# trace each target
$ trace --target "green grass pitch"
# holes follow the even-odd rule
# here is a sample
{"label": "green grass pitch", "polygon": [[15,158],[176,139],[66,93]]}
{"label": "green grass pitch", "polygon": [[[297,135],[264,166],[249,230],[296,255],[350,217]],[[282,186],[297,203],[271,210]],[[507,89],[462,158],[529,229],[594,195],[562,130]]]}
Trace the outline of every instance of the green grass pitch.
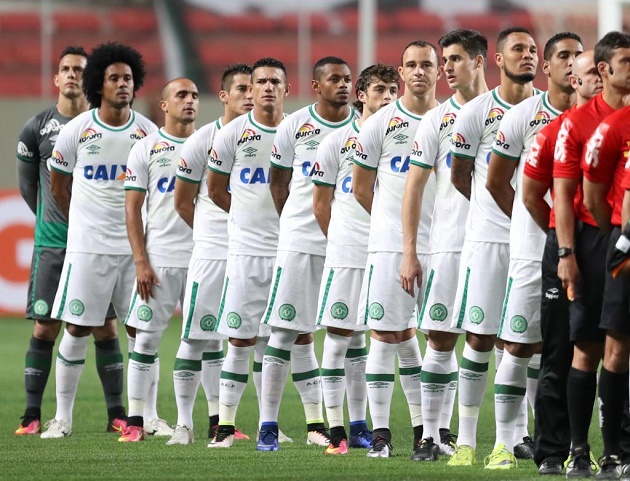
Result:
{"label": "green grass pitch", "polygon": [[[201,388],[195,408],[195,444],[190,446],[165,446],[166,438],[148,438],[145,442],[130,444],[117,442],[117,435],[105,432],[107,418],[101,387],[96,372],[92,344],[89,350],[75,405],[72,437],[56,440],[42,440],[37,436],[13,436],[24,407],[23,376],[24,355],[32,329],[31,323],[17,319],[0,319],[0,479],[93,480],[139,479],[154,480],[194,480],[198,479],[235,480],[267,479],[272,480],[468,480],[490,479],[511,480],[539,479],[533,461],[520,461],[518,468],[510,471],[488,471],[483,469],[483,458],[490,453],[494,440],[493,398],[490,379],[479,422],[477,459],[480,465],[464,468],[450,468],[446,466],[447,457],[442,456],[437,463],[414,463],[409,460],[413,439],[408,410],[400,385],[396,387],[392,408],[393,457],[389,459],[366,459],[364,450],[354,449],[346,456],[324,456],[323,448],[307,446],[304,416],[298,394],[289,380],[286,387],[279,420],[281,429],[294,440],[294,444],[282,444],[279,452],[263,453],[255,451],[255,439],[258,411],[254,388],[251,381],[246,390],[237,416],[237,427],[251,436],[251,441],[237,441],[232,449],[207,449],[207,407]],[[179,342],[180,320],[175,319],[165,334],[159,350],[161,365],[158,410],[161,417],[173,425],[177,418],[171,371]],[[54,417],[54,370],[45,393],[42,413],[44,421]],[[317,354],[321,356],[323,332],[316,333]],[[599,430],[593,422],[591,437],[600,440]],[[453,432],[457,431],[457,416],[455,412],[452,425]],[[599,441],[594,447],[595,454],[601,451],[601,445]],[[121,348],[126,349],[126,337],[122,335]]]}

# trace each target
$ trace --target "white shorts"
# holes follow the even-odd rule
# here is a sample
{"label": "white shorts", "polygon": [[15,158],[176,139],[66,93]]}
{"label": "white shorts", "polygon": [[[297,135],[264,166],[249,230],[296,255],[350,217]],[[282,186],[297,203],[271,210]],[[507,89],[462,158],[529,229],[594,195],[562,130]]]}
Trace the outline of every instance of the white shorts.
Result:
{"label": "white shorts", "polygon": [[457,280],[459,269],[461,253],[457,252],[444,252],[430,255],[428,262],[428,269],[423,268],[423,272],[428,272],[428,278],[424,284],[424,300],[420,313],[420,329],[424,332],[435,331],[457,333],[463,333],[463,330],[451,326],[451,321],[457,287]]}
{"label": "white shorts", "polygon": [[231,338],[244,339],[250,339],[259,335],[267,338],[270,334],[270,328],[260,322],[265,312],[273,275],[275,257],[261,257],[238,255],[228,255],[226,273],[218,318],[218,332]]}
{"label": "white shorts", "polygon": [[521,260],[511,259],[509,267],[509,272],[503,310],[503,314],[498,334],[498,338],[511,342],[516,342],[524,344],[532,344],[542,341],[540,321],[541,295],[542,289],[542,262],[527,260]]}
{"label": "white shorts", "polygon": [[333,327],[350,330],[366,330],[367,326],[357,323],[357,317],[364,268],[325,267],[319,292],[317,326],[322,327]]}
{"label": "white shorts", "polygon": [[217,326],[217,317],[226,266],[226,260],[211,260],[192,257],[189,264],[183,307],[182,332],[182,339],[209,340],[224,339],[224,335],[214,332]]}
{"label": "white shorts", "polygon": [[318,292],[322,276],[325,257],[292,251],[279,251],[276,258],[271,291],[269,297],[266,311],[262,322],[267,325],[302,332],[314,332],[316,328]]}
{"label": "white shorts", "polygon": [[52,317],[80,326],[103,326],[110,302],[112,303],[119,319],[124,319],[129,309],[130,293],[133,288],[135,276],[135,268],[132,255],[114,255],[68,252],[65,258],[52,312]]}
{"label": "white shorts", "polygon": [[496,335],[499,329],[503,302],[506,286],[509,262],[509,244],[471,241],[465,241],[461,255],[457,292],[455,299],[455,308],[452,321],[452,326],[472,333],[484,335]]}
{"label": "white shorts", "polygon": [[400,268],[402,261],[402,253],[392,252],[368,253],[367,264],[362,285],[361,297],[362,301],[358,313],[358,324],[366,325],[371,329],[386,331],[402,331],[408,328],[417,326],[417,320],[413,309],[417,307],[418,294],[416,289],[416,297],[410,296],[402,287],[400,283]]}
{"label": "white shorts", "polygon": [[125,320],[125,324],[138,329],[152,332],[165,330],[168,326],[178,302],[184,302],[184,294],[186,283],[187,268],[161,267],[152,268],[161,286],[153,286],[153,296],[146,302],[139,297],[137,291],[137,282],[134,281],[130,310]]}

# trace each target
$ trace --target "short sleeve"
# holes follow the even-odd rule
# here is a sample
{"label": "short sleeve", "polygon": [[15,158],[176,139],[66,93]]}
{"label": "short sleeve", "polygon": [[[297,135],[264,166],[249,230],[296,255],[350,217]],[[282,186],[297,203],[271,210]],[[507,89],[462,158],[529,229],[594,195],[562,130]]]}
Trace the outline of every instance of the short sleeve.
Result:
{"label": "short sleeve", "polygon": [[72,121],[61,130],[59,134],[53,150],[53,154],[50,160],[50,168],[60,173],[68,175],[72,175],[76,161],[77,151],[79,145],[76,124]]}
{"label": "short sleeve", "polygon": [[272,150],[272,157],[270,160],[272,166],[285,170],[292,170],[295,155],[294,146],[294,133],[292,129],[293,123],[290,116],[284,119],[278,126],[276,134],[274,138],[274,144]]}
{"label": "short sleeve", "polygon": [[26,162],[39,162],[39,157],[38,132],[36,117],[32,117],[25,125],[19,136],[16,155],[19,160]]}
{"label": "short sleeve", "polygon": [[554,161],[553,176],[559,178],[580,179],[581,175],[581,170],[580,165],[582,154],[582,145],[579,141],[578,136],[578,131],[571,117],[567,117],[564,121],[559,130],[554,153]]}
{"label": "short sleeve", "polygon": [[554,149],[555,138],[548,136],[545,128],[536,134],[526,158],[526,163],[524,167],[524,175],[534,180],[551,185],[553,181],[553,171]]}
{"label": "short sleeve", "polygon": [[461,110],[453,126],[453,131],[451,139],[451,151],[453,155],[474,160],[479,147],[480,141],[483,135],[483,111],[479,103],[474,101],[466,104]]}
{"label": "short sleeve", "polygon": [[520,109],[512,109],[505,113],[500,123],[492,148],[492,152],[502,157],[518,162],[524,149],[524,143],[525,131],[524,127],[526,124],[523,120],[522,116],[518,115]]}
{"label": "short sleeve", "polygon": [[228,126],[216,133],[213,143],[210,156],[208,160],[208,169],[219,174],[229,175],[232,169],[236,152],[236,147],[237,143],[234,138],[234,133],[236,130]]}
{"label": "short sleeve", "polygon": [[582,167],[585,177],[590,181],[600,183],[608,183],[612,182],[620,153],[621,141],[617,133],[617,129],[604,121],[597,128],[592,135],[587,143],[582,160]]}
{"label": "short sleeve", "polygon": [[206,168],[210,153],[210,147],[213,141],[214,129],[206,130],[202,128],[187,139],[182,147],[177,172],[177,178],[190,183],[200,183]]}
{"label": "short sleeve", "polygon": [[379,116],[372,116],[365,121],[359,134],[354,156],[354,163],[366,169],[375,171],[378,167],[382,151],[382,144],[384,136],[382,130],[382,126]]}
{"label": "short sleeve", "polygon": [[433,168],[438,155],[440,146],[438,125],[434,115],[426,115],[421,121],[415,134],[410,163],[423,168]]}
{"label": "short sleeve", "polygon": [[339,135],[328,135],[318,147],[316,161],[319,167],[319,171],[318,175],[312,177],[314,184],[334,187],[336,184],[341,154],[341,147],[340,143],[343,141]]}
{"label": "short sleeve", "polygon": [[127,167],[124,188],[126,190],[133,190],[146,192],[148,188],[148,170],[146,146],[146,142],[140,141],[133,146],[129,154],[127,162]]}

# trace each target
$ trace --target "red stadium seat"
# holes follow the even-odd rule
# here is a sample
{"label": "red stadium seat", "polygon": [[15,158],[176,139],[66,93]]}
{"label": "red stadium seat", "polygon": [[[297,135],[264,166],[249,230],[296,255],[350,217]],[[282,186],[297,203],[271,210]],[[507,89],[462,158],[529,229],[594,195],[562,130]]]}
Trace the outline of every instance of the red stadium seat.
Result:
{"label": "red stadium seat", "polygon": [[[357,9],[347,9],[341,11],[338,16],[343,22],[346,31],[353,32],[357,32],[359,27],[359,13]],[[392,22],[388,14],[384,11],[378,11],[376,17],[376,32],[381,33],[386,32],[392,26]]]}
{"label": "red stadium seat", "polygon": [[100,16],[89,12],[74,12],[69,11],[65,12],[53,13],[53,19],[56,33],[63,32],[73,33],[79,31],[96,33],[100,31],[102,23]]}
{"label": "red stadium seat", "polygon": [[11,13],[4,13],[0,14],[0,31],[27,32],[33,32],[38,33],[41,27],[40,15],[33,13],[18,13],[15,12]]}
{"label": "red stadium seat", "polygon": [[533,34],[536,29],[534,19],[528,11],[518,10],[510,13],[508,17],[510,26],[519,26],[524,27],[531,31]]}
{"label": "red stadium seat", "polygon": [[187,8],[184,17],[187,27],[194,32],[204,33],[214,31],[220,26],[220,21],[218,17],[210,12],[194,8]]}
{"label": "red stadium seat", "polygon": [[[326,15],[314,13],[310,15],[310,26],[312,32],[327,32],[330,27],[331,21]],[[297,32],[299,23],[299,20],[297,14],[288,14],[281,17],[278,21],[278,26],[281,31],[283,30],[289,32]]]}
{"label": "red stadium seat", "polygon": [[115,31],[136,34],[143,33],[143,34],[156,32],[157,28],[157,20],[153,8],[130,8],[112,10],[110,17],[112,27]]}
{"label": "red stadium seat", "polygon": [[244,15],[228,15],[219,17],[219,21],[221,25],[229,30],[240,33],[263,32],[272,32],[275,28],[275,23],[271,18],[261,15],[242,14]]}
{"label": "red stadium seat", "polygon": [[424,39],[428,35],[436,34],[441,35],[445,33],[445,27],[444,20],[439,15],[412,8],[400,8],[392,15],[392,29],[399,31],[408,31],[416,33],[416,37]]}
{"label": "red stadium seat", "polygon": [[473,29],[481,32],[486,35],[501,31],[502,29],[502,20],[499,15],[491,13],[484,13],[486,14],[463,15],[457,15],[452,17],[458,28]]}

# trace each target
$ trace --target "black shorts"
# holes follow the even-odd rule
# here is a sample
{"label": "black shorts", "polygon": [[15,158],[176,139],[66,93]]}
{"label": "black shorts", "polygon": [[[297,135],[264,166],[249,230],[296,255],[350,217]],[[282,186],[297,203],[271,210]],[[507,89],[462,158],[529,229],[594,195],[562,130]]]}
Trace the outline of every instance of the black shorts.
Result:
{"label": "black shorts", "polygon": [[[613,279],[609,269],[606,269],[604,295],[600,328],[606,331],[616,332],[621,334],[630,335],[630,279],[625,274]],[[621,229],[615,226],[609,240],[607,255],[609,259],[613,252],[617,241],[621,233]]]}
{"label": "black shorts", "polygon": [[605,338],[605,332],[599,326],[601,318],[606,266],[606,257],[608,241],[608,236],[595,227],[580,223],[580,227],[576,227],[575,242],[575,254],[580,273],[580,280],[576,286],[576,299],[569,305],[570,319],[571,341],[603,342]]}
{"label": "black shorts", "polygon": [[[554,328],[557,323],[563,323],[566,327],[569,323],[569,302],[561,281],[557,274],[558,264],[558,244],[555,229],[550,229],[547,235],[542,261],[541,326],[541,331],[544,343],[549,330],[553,338],[552,342],[562,342],[556,338],[555,340],[557,329]],[[560,331],[568,333],[568,327]],[[565,342],[569,343],[568,335]]]}
{"label": "black shorts", "polygon": [[[66,252],[66,248],[38,247],[36,246],[33,251],[32,261],[29,282],[26,315],[26,319],[41,320],[51,320],[51,312],[55,298],[62,270]],[[115,318],[116,315],[112,305],[110,303],[107,314],[106,319]]]}

